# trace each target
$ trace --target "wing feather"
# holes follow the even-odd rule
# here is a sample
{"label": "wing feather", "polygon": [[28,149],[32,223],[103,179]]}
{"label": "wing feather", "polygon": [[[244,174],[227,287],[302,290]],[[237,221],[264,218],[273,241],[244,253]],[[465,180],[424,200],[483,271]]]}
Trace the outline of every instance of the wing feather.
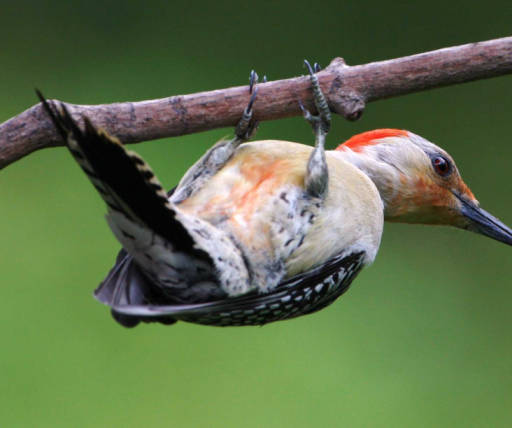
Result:
{"label": "wing feather", "polygon": [[347,290],[352,281],[363,266],[364,258],[364,251],[347,255],[341,254],[333,258],[321,266],[314,268],[307,272],[299,274],[284,281],[271,292],[264,294],[253,292],[237,297],[197,304],[120,304],[118,300],[111,303],[113,314],[140,321],[151,322],[164,320],[167,324],[170,318],[195,323],[220,326],[251,325],[260,325],[280,320],[291,318],[320,310],[331,303]]}

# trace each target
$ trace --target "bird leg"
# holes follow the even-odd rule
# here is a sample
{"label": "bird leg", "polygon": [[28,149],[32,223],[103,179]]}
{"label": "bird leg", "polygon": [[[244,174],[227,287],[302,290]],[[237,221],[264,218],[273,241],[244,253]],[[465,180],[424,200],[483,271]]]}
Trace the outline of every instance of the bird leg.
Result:
{"label": "bird leg", "polygon": [[[256,86],[258,82],[258,74],[253,70],[250,74],[250,79],[249,92],[251,95],[249,102],[243,112],[242,117],[235,128],[235,136],[230,140],[222,140],[218,142],[203,155],[187,172],[181,180],[171,198],[171,202],[176,203],[180,203],[194,194],[214,175],[227,163],[240,144],[249,140],[256,130],[259,122],[253,119],[253,107],[258,91]],[[263,81],[266,82],[266,75]]]}
{"label": "bird leg", "polygon": [[[252,94],[250,100],[243,113],[242,117],[235,128],[235,136],[233,140],[231,140],[236,146],[250,139],[255,133],[258,126],[259,122],[253,119],[253,111],[252,107],[257,95],[258,90],[256,86],[259,78],[257,74],[253,69],[250,74],[250,78],[249,93]],[[263,78],[263,84],[267,81],[266,75]]]}
{"label": "bird leg", "polygon": [[314,103],[318,113],[316,116],[312,114],[299,102],[300,107],[303,112],[304,118],[312,125],[315,135],[315,147],[308,161],[307,170],[307,174],[305,180],[305,186],[306,190],[311,196],[323,198],[326,193],[328,182],[328,170],[325,155],[325,138],[330,129],[331,117],[330,111],[325,97],[320,87],[317,76],[314,74],[321,69],[316,62],[313,68],[306,59],[304,62],[309,71],[314,97]]}

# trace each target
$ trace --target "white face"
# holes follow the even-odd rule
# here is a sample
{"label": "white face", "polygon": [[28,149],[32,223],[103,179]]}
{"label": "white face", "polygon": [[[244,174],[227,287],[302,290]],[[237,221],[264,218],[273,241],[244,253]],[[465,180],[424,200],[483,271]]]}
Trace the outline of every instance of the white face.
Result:
{"label": "white face", "polygon": [[378,189],[385,206],[385,220],[399,222],[449,225],[473,231],[512,245],[512,230],[490,214],[479,207],[479,203],[462,179],[456,166],[450,155],[442,149],[414,133],[392,130],[401,134],[359,143],[355,151],[342,146],[338,149],[343,157],[358,167],[370,177]]}
{"label": "white face", "polygon": [[407,133],[407,135],[393,136],[382,138],[360,147],[357,152],[344,151],[344,155],[370,177],[377,187],[384,202],[386,220],[403,222],[437,224],[449,224],[462,227],[463,223],[460,214],[460,201],[454,194],[460,195],[476,204],[477,202],[472,193],[462,180],[453,160],[448,153],[418,135]]}

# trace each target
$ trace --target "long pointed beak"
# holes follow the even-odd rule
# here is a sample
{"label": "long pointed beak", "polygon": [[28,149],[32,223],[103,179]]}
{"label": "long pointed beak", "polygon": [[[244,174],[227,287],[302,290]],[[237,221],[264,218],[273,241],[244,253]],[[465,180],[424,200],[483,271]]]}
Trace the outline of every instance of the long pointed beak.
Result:
{"label": "long pointed beak", "polygon": [[461,214],[469,221],[465,227],[467,229],[484,235],[512,246],[512,230],[491,214],[482,209],[472,202],[458,195],[456,195],[461,202]]}

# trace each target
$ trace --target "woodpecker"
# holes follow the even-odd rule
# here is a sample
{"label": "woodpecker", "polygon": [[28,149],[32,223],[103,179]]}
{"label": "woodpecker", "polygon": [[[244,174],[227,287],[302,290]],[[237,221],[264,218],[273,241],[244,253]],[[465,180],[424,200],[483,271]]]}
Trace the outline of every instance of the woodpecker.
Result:
{"label": "woodpecker", "polygon": [[150,167],[138,155],[125,149],[118,139],[97,128],[84,116],[84,129],[79,127],[64,105],[48,101],[38,92],[44,107],[73,156],[85,172],[107,205],[107,222],[123,247],[113,268],[95,292],[96,299],[111,307],[114,318],[123,326],[132,327],[143,321],[172,324],[179,320],[215,326],[259,325],[315,312],[330,304],[346,291],[354,278],[363,267],[373,262],[379,248],[384,221],[449,225],[473,231],[512,245],[512,230],[481,208],[447,152],[412,132],[396,129],[379,129],[354,136],[333,150],[325,150],[324,145],[330,126],[330,111],[316,76],[318,69],[307,62],[317,115],[312,114],[300,104],[306,120],[312,125],[315,135],[315,147],[292,142],[275,140],[247,142],[257,126],[251,112],[257,93],[257,75],[251,73],[250,100],[236,129],[234,139],[219,141],[191,167],[173,190],[166,194]]}

